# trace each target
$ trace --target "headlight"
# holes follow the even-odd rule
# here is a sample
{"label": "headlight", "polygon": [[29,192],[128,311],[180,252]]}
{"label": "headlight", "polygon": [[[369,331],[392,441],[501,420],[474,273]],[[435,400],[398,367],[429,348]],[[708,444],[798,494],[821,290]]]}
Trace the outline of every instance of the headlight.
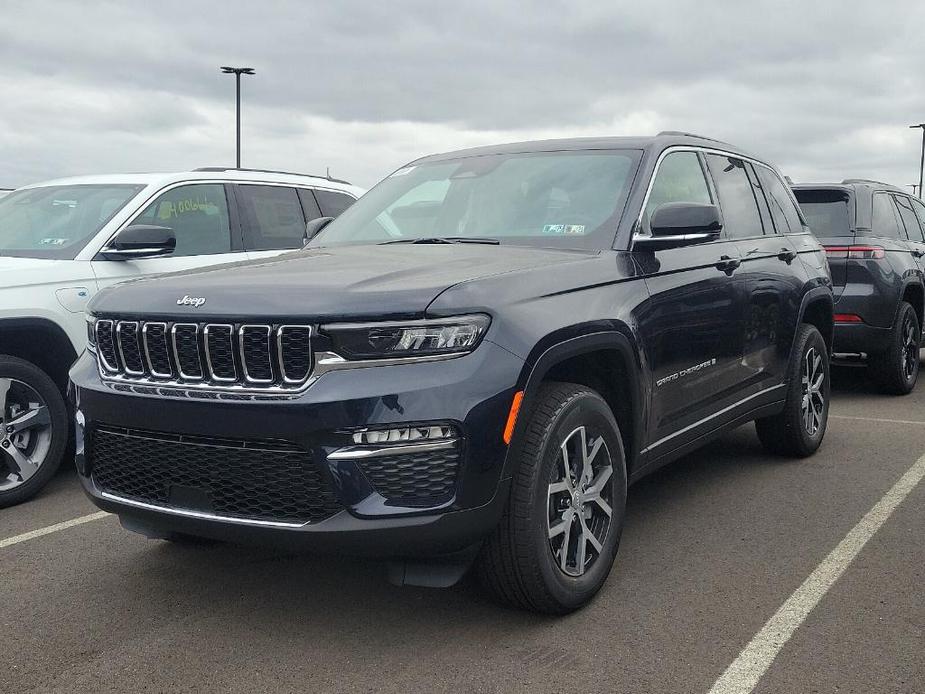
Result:
{"label": "headlight", "polygon": [[322,326],[322,331],[332,339],[334,352],[348,359],[369,359],[462,354],[475,350],[490,325],[490,317],[481,313],[466,316],[409,322],[387,322],[360,324],[334,324]]}
{"label": "headlight", "polygon": [[89,315],[86,317],[87,333],[87,343],[86,348],[89,352],[94,353],[96,352],[96,344],[95,325],[96,321],[95,317]]}

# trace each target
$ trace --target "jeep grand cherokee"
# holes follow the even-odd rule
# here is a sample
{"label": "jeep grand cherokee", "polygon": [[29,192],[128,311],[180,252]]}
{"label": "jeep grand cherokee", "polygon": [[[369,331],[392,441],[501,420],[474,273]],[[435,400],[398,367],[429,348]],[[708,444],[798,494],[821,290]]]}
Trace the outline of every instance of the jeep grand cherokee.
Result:
{"label": "jeep grand cherokee", "polygon": [[96,505],[120,515],[126,528],[175,541],[192,536],[387,556],[399,582],[452,584],[472,562],[488,590],[509,603],[537,611],[563,613],[582,606],[598,592],[613,564],[624,520],[627,484],[737,425],[754,420],[765,446],[784,455],[807,456],[817,449],[826,430],[833,303],[825,258],[778,173],[765,163],[722,143],[675,132],[652,137],[569,140],[513,144],[424,157],[395,172],[318,234],[307,249],[279,259],[133,282],[97,295],[91,306],[88,350],[72,371],[78,430],[78,467],[83,485]]}

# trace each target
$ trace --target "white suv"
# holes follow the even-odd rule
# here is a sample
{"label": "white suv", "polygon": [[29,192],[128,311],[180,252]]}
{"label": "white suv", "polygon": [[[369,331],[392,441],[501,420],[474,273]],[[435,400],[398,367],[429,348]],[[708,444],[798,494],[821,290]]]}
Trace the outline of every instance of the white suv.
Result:
{"label": "white suv", "polygon": [[67,449],[69,425],[65,402],[68,370],[86,342],[85,305],[96,292],[112,284],[140,276],[270,256],[303,246],[308,237],[345,209],[364,191],[338,179],[256,170],[205,168],[189,172],[93,176],[56,180],[21,188],[0,198],[0,508],[22,501],[36,493],[53,475]]}

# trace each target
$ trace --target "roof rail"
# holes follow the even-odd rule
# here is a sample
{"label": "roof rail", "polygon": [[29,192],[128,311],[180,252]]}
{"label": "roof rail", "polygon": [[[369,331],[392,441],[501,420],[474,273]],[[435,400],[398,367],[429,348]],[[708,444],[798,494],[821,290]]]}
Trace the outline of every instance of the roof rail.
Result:
{"label": "roof rail", "polygon": [[663,136],[680,136],[691,137],[723,144],[728,144],[715,138],[712,138],[693,133],[682,131],[666,130],[658,133],[656,137]]}
{"label": "roof rail", "polygon": [[213,166],[211,167],[200,167],[192,170],[196,172],[222,172],[237,171],[255,173],[266,173],[286,175],[311,177],[330,181],[347,185],[353,185],[348,181],[332,177],[328,174],[324,175],[318,175],[277,170],[273,170],[249,168],[239,168],[231,167]]}

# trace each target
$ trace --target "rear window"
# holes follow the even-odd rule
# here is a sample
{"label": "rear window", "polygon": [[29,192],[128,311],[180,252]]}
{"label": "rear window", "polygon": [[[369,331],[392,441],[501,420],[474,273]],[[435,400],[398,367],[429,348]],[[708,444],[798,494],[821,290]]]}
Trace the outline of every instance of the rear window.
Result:
{"label": "rear window", "polygon": [[849,206],[850,198],[847,192],[836,190],[812,190],[798,189],[794,192],[809,227],[817,237],[827,237],[848,236],[852,235],[849,213]]}

